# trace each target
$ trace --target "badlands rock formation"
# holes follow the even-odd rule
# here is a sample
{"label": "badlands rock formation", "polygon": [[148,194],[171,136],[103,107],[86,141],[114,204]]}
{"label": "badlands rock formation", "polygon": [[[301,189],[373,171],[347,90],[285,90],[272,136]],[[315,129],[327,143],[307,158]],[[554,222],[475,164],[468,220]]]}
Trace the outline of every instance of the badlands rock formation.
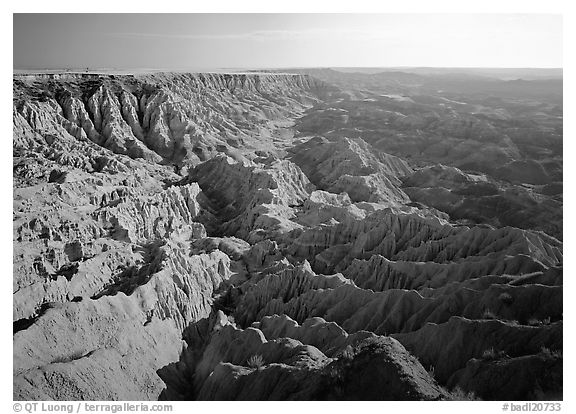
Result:
{"label": "badlands rock formation", "polygon": [[[495,180],[484,174],[476,174],[466,173],[455,167],[436,164],[419,170],[404,180],[402,190],[413,200],[438,209],[449,214],[454,219],[466,223],[489,223],[496,226],[511,226],[528,229],[541,230],[562,240],[562,200],[558,197],[552,197],[544,191],[545,186],[515,185],[505,181]],[[518,166],[518,171],[524,171],[524,167]]]}
{"label": "badlands rock formation", "polygon": [[[508,112],[463,88],[459,99],[414,86],[414,76],[369,79],[361,87],[327,71],[309,74],[265,73],[148,74],[140,75],[52,74],[14,76],[13,139],[13,289],[14,399],[21,400],[367,400],[449,400],[463,397],[501,400],[562,398],[563,273],[561,160],[555,131],[516,120],[536,139],[520,138],[513,126],[521,103]],[[542,113],[555,113],[547,99],[540,97]]]}
{"label": "badlands rock formation", "polygon": [[377,151],[361,139],[353,140],[346,138],[331,142],[321,137],[316,137],[290,149],[292,159],[303,171],[317,187],[332,193],[346,192],[353,201],[382,202],[396,201],[403,202],[408,201],[408,197],[398,189],[399,178],[409,175],[412,171],[405,161],[393,156]]}

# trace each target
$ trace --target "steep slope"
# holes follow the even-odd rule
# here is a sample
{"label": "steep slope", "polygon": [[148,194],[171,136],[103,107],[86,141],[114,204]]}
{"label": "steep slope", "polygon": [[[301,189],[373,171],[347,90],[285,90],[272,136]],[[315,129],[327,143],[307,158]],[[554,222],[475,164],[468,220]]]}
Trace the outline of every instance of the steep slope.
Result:
{"label": "steep slope", "polygon": [[334,193],[347,192],[352,200],[356,202],[364,201],[371,202],[406,202],[409,198],[397,187],[400,183],[399,178],[410,174],[412,171],[405,161],[393,156],[377,151],[361,139],[346,139],[331,141],[321,137],[315,137],[290,149],[291,158],[304,172],[318,188]]}
{"label": "steep slope", "polygon": [[378,73],[349,73],[328,69],[306,69],[297,71],[338,86],[343,92],[343,96],[320,103],[299,120],[298,129],[305,135],[317,134],[329,137],[359,137],[383,151],[420,164],[440,163],[466,169],[489,173],[496,178],[539,184],[550,181],[561,181],[562,149],[562,79],[530,80],[519,79],[505,80],[489,76],[462,76],[442,68],[439,74],[412,73],[397,71],[382,71]]}
{"label": "steep slope", "polygon": [[180,361],[180,369],[192,371],[193,385],[186,390],[188,397],[203,400],[253,400],[258,399],[285,400],[367,399],[386,400],[431,400],[450,399],[450,395],[435,383],[426,370],[396,340],[367,332],[349,335],[335,324],[330,324],[320,318],[310,319],[300,326],[293,320],[285,316],[268,317],[243,330],[233,325],[221,311],[214,318],[210,328],[210,339],[200,354],[195,366],[189,366]]}
{"label": "steep slope", "polygon": [[[537,108],[544,113],[533,128],[524,123],[529,103],[502,104],[471,95],[462,83],[462,98],[430,89],[425,75],[362,76],[325,73],[346,91],[304,74],[236,73],[111,75],[73,74],[15,75],[13,105],[13,330],[13,395],[16,400],[451,400],[466,394],[485,399],[562,398],[563,300],[563,244],[561,240],[562,175],[555,138],[552,103],[543,100]],[[521,127],[546,138],[540,144],[514,135],[515,118]]]}
{"label": "steep slope", "polygon": [[104,399],[121,400],[126,399],[147,400],[156,398],[164,385],[156,373],[161,367],[176,360],[185,345],[180,339],[182,330],[191,322],[199,320],[210,313],[212,293],[232,275],[229,258],[222,252],[190,256],[183,246],[169,243],[158,250],[151,266],[144,266],[129,276],[123,275],[96,295],[69,302],[51,304],[24,329],[14,333],[14,398],[19,399]]}
{"label": "steep slope", "polygon": [[[495,226],[511,226],[528,229],[540,230],[562,240],[562,199],[551,194],[545,194],[540,187],[526,184],[515,185],[492,179],[484,174],[468,174],[454,167],[435,165],[417,170],[414,174],[404,177],[402,189],[412,200],[448,213],[452,219],[470,223],[489,223]],[[514,171],[523,171],[522,167],[518,166]]]}
{"label": "steep slope", "polygon": [[222,152],[238,157],[247,152],[252,153],[257,150],[275,152],[279,143],[285,142],[293,118],[322,96],[336,90],[319,81],[300,75],[252,74],[180,74],[161,73],[152,75],[122,76],[76,75],[71,74],[53,75],[18,76],[14,82],[14,124],[29,130],[17,134],[16,148],[29,148],[32,133],[37,132],[44,136],[69,134],[80,140],[89,140],[116,153],[158,162],[165,160],[182,167],[196,164]]}
{"label": "steep slope", "polygon": [[302,204],[314,187],[298,167],[289,161],[269,159],[262,164],[244,164],[237,162],[226,156],[219,156],[194,168],[183,182],[198,183],[207,198],[205,208],[213,213],[221,224],[217,232],[228,234],[235,234],[250,240],[258,236],[253,233],[265,231],[267,235],[291,230],[296,224],[289,220],[294,217],[292,207]]}
{"label": "steep slope", "polygon": [[[227,242],[207,252],[190,242],[207,237],[201,220],[211,214],[201,206],[207,198],[196,182],[178,184],[187,168],[220,153],[257,158],[256,152],[281,136],[290,142],[289,127],[292,118],[324,93],[322,84],[302,76],[202,74],[162,74],[135,76],[65,75],[16,76],[14,80],[13,140],[14,162],[14,309],[14,398],[19,399],[119,399],[146,400],[158,398],[163,383],[156,371],[177,360],[185,344],[180,338],[187,325],[210,315],[214,300],[228,279],[237,280],[245,273]],[[256,130],[262,138],[252,139]]]}

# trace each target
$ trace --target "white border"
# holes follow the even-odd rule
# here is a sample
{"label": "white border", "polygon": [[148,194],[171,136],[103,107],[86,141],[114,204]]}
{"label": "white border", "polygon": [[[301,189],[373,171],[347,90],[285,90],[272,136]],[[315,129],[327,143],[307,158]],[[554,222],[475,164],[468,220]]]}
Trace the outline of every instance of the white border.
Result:
{"label": "white border", "polygon": [[[335,0],[328,2],[305,0],[290,0],[279,2],[261,0],[193,1],[175,1],[169,2],[101,0],[97,2],[86,2],[67,0],[48,2],[36,0],[26,0],[5,5],[1,18],[3,55],[2,116],[1,187],[4,203],[0,205],[2,216],[0,223],[3,281],[1,308],[2,314],[0,330],[7,336],[1,340],[3,361],[1,396],[3,411],[12,413],[12,369],[12,353],[11,340],[8,336],[11,311],[12,249],[11,207],[12,191],[11,107],[12,81],[12,13],[51,12],[75,12],[82,13],[105,12],[189,13],[240,12],[360,13],[364,12],[397,13],[543,13],[564,14],[564,113],[568,114],[564,127],[565,163],[564,184],[565,209],[564,226],[564,254],[567,258],[565,284],[568,299],[574,290],[572,259],[575,255],[572,233],[576,228],[571,212],[574,205],[574,191],[572,187],[576,175],[571,157],[575,155],[573,141],[576,137],[571,114],[575,113],[574,100],[574,47],[572,39],[576,39],[574,15],[571,1],[553,0],[480,0],[473,3],[465,0],[410,0],[379,2],[368,0]],[[294,410],[342,412],[352,412],[359,410],[458,413],[502,413],[501,404],[497,402],[481,402],[473,403],[459,402],[421,403],[397,402],[317,402],[295,403],[288,402],[260,403],[193,402],[189,403],[176,403],[174,412],[185,413],[198,410],[212,412],[253,412],[260,409],[292,414]],[[564,359],[565,387],[562,412],[574,412],[572,389],[574,378],[574,337],[573,333],[574,301],[565,299]]]}

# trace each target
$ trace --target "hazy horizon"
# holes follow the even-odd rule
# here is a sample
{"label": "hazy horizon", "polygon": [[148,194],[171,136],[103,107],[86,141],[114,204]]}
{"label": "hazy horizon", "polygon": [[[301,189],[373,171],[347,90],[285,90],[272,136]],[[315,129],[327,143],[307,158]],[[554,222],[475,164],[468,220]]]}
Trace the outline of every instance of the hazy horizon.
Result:
{"label": "hazy horizon", "polygon": [[13,14],[13,70],[103,69],[130,70],[283,69],[310,68],[443,68],[466,69],[562,69],[562,16],[547,14]]}
{"label": "hazy horizon", "polygon": [[[504,67],[487,66],[483,67],[477,66],[303,66],[281,67],[196,67],[180,68],[176,67],[170,68],[151,68],[141,67],[127,68],[105,67],[91,67],[88,69],[92,71],[107,70],[132,71],[139,70],[164,71],[172,70],[175,71],[200,70],[256,70],[260,69],[264,70],[295,69],[331,69],[335,70],[342,69],[438,69],[475,70],[541,70],[546,71],[563,70],[563,66],[553,67],[530,67],[526,66],[512,67],[508,66]],[[87,67],[23,67],[21,68],[13,68],[14,71],[53,70],[58,70],[83,71]]]}

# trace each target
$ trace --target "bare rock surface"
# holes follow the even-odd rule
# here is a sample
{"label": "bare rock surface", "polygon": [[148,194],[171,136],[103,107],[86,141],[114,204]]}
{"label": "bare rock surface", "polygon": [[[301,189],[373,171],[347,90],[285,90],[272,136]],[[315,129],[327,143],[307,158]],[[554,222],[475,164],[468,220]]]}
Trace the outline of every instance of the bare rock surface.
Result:
{"label": "bare rock surface", "polygon": [[[518,185],[506,183],[489,178],[486,174],[472,174],[463,172],[457,168],[439,165],[423,168],[404,178],[402,189],[413,200],[438,209],[449,214],[451,218],[468,223],[488,223],[495,226],[511,226],[544,231],[557,238],[562,239],[562,204],[561,199],[552,198],[543,194],[541,189],[531,184]],[[518,170],[523,171],[523,166],[516,166]],[[526,183],[530,183],[534,180],[527,180]]]}
{"label": "bare rock surface", "polygon": [[343,73],[326,69],[280,73],[163,73],[130,75],[72,73],[13,76],[13,397],[19,400],[452,400],[466,395],[484,399],[562,399],[563,278],[561,129],[555,92],[544,93],[541,85],[528,83],[521,92],[509,84],[465,83],[421,75]]}
{"label": "bare rock surface", "polygon": [[316,137],[294,147],[290,150],[291,158],[305,173],[318,188],[334,193],[347,192],[352,200],[357,202],[364,201],[370,202],[391,201],[405,202],[409,198],[398,188],[399,178],[410,174],[412,170],[404,160],[378,151],[361,139],[346,139],[331,141],[321,137]]}

